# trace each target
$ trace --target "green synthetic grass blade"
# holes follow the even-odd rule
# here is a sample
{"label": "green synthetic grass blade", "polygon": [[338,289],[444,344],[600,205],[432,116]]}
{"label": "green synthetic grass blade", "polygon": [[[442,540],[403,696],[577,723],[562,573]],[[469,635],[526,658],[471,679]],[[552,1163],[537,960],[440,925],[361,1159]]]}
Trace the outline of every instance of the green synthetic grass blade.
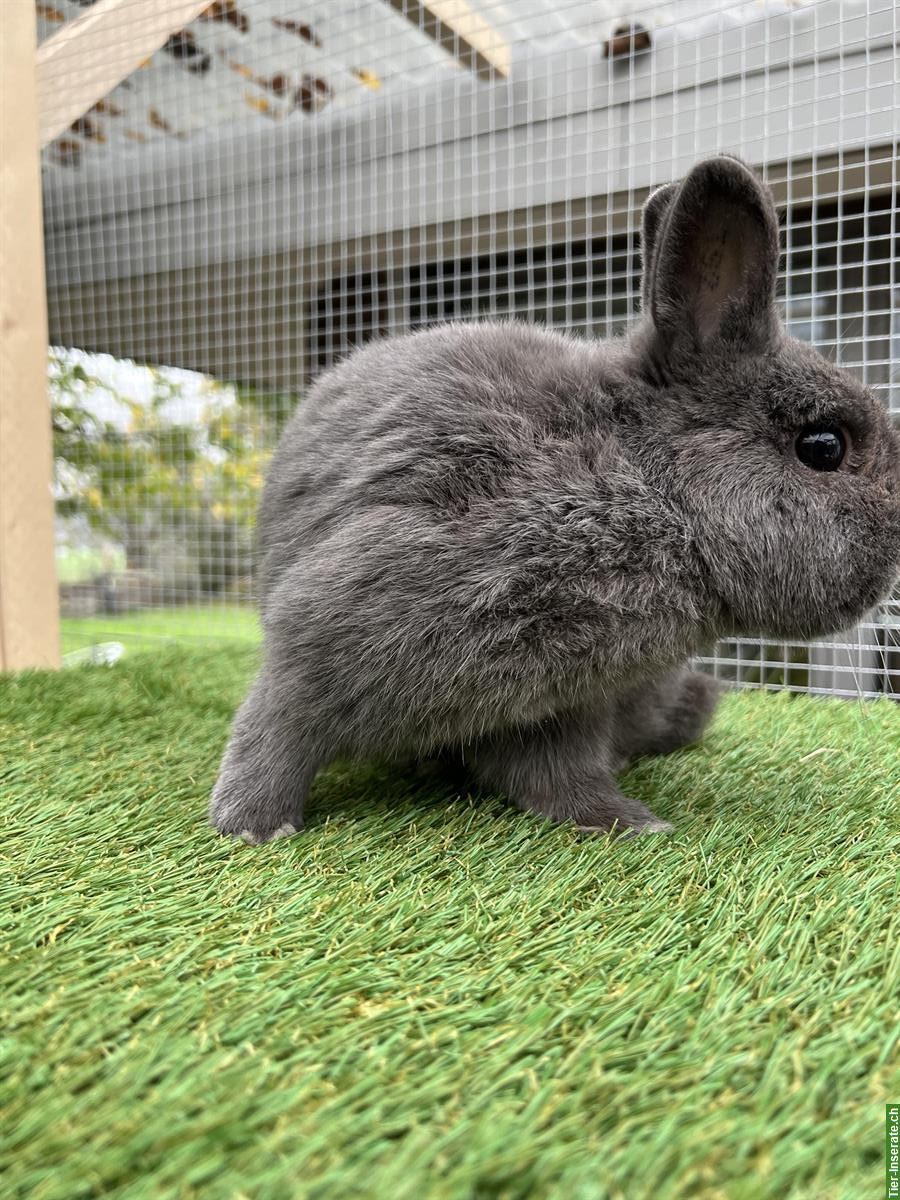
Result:
{"label": "green synthetic grass blade", "polygon": [[4,1196],[33,1198],[318,1197],[629,1200],[651,1197],[840,1200],[881,1195],[885,1101],[900,1097],[898,907],[900,707],[888,700],[867,705],[748,693],[728,698],[704,746],[637,765],[625,786],[677,826],[674,837],[584,840],[492,801],[453,796],[436,780],[393,767],[337,765],[318,780],[305,833],[258,849],[221,840],[204,826],[205,805],[230,718],[254,665],[252,646],[226,645],[129,658],[118,665],[0,680],[0,786],[3,811],[0,1086],[0,1174]]}

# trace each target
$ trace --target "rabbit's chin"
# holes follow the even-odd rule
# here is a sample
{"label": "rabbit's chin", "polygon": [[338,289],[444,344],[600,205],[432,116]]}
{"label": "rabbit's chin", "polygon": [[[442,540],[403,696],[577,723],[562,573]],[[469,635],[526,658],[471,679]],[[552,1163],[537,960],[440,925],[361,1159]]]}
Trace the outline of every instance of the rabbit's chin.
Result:
{"label": "rabbit's chin", "polygon": [[824,561],[812,553],[811,540],[776,543],[774,551],[749,554],[738,572],[716,561],[714,543],[706,560],[709,586],[723,615],[724,638],[761,638],[776,642],[812,642],[847,633],[873,613],[896,591],[900,577],[900,562],[896,557],[900,544],[900,520],[893,529],[879,531],[877,527],[830,539],[831,555]]}
{"label": "rabbit's chin", "polygon": [[[819,607],[816,612],[771,614],[761,613],[742,619],[732,612],[729,630],[725,637],[751,637],[783,642],[810,642],[824,639],[849,630],[874,610],[894,589],[890,586],[885,587],[883,579],[878,586],[872,586],[865,594],[843,604],[831,604]],[[900,581],[899,576],[894,581],[894,588]]]}

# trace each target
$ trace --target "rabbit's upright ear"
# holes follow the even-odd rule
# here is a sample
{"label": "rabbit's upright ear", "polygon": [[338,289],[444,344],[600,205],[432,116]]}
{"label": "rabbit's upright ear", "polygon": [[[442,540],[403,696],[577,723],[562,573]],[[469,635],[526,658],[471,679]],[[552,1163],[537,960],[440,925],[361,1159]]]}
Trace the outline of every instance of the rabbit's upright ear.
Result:
{"label": "rabbit's upright ear", "polygon": [[657,331],[672,348],[703,350],[718,340],[738,351],[763,351],[776,335],[777,323],[774,301],[779,252],[778,223],[771,194],[748,167],[735,158],[721,156],[699,163],[687,176],[669,202],[660,228],[656,230],[657,243],[649,283],[649,308]]}
{"label": "rabbit's upright ear", "polygon": [[641,248],[642,270],[642,311],[650,312],[654,263],[659,232],[672,201],[678,190],[678,184],[670,183],[656,189],[647,199],[644,206],[642,216]]}

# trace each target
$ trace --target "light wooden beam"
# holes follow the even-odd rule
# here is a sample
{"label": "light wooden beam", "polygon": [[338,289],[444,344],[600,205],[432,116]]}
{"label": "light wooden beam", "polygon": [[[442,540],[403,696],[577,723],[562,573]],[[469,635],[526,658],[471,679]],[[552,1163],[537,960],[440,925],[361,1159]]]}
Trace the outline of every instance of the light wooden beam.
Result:
{"label": "light wooden beam", "polygon": [[[67,23],[40,45],[37,52],[39,117],[41,146],[47,145],[134,71],[175,33],[181,30],[209,6],[210,0],[98,0],[85,12]],[[4,9],[23,4],[23,0],[6,1]]]}
{"label": "light wooden beam", "polygon": [[58,593],[54,561],[51,428],[47,381],[48,342],[44,274],[37,107],[35,81],[35,8],[29,3],[3,3],[0,18],[0,670],[59,665]]}
{"label": "light wooden beam", "polygon": [[494,26],[466,0],[388,0],[393,7],[450,53],[463,65],[483,78],[508,78],[511,70],[511,47],[502,32]]}

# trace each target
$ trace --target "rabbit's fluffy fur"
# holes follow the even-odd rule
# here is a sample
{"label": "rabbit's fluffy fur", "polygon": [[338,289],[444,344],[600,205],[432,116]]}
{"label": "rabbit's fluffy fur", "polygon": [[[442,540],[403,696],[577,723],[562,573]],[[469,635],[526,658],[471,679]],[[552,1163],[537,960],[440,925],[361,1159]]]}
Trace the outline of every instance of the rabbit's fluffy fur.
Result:
{"label": "rabbit's fluffy fur", "polygon": [[[519,323],[449,325],[367,346],[324,375],[297,408],[272,461],[259,515],[265,663],[238,714],[211,802],[211,821],[221,832],[260,842],[300,828],[305,795],[318,768],[338,756],[458,757],[481,788],[505,794],[522,808],[590,830],[670,828],[616,785],[616,773],[635,755],[668,751],[698,739],[716,704],[717,685],[683,664],[725,632],[805,638],[846,627],[890,588],[900,559],[900,446],[882,405],[862,385],[783,333],[774,306],[779,231],[771,196],[746,165],[725,155],[698,164],[683,182],[656,191],[644,208],[644,316],[624,341],[592,343]],[[840,429],[849,446],[839,470],[814,470],[797,458],[797,434],[808,427]]]}

